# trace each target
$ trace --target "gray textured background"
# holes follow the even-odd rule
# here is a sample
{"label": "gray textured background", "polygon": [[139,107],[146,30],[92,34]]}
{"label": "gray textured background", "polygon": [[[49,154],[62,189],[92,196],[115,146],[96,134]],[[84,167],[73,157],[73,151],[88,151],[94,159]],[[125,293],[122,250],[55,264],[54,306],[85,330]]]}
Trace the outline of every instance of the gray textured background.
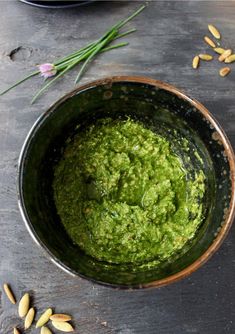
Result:
{"label": "gray textured background", "polygon": [[[76,74],[76,70],[57,84],[32,107],[29,103],[31,95],[40,87],[42,79],[32,79],[10,93],[0,98],[0,283],[10,282],[18,298],[25,291],[30,290],[39,313],[47,306],[55,306],[57,311],[65,311],[73,315],[77,333],[84,334],[102,333],[133,334],[184,334],[189,333],[212,334],[235,333],[235,227],[231,232],[217,254],[202,268],[190,277],[170,286],[155,290],[130,292],[126,291],[117,291],[98,286],[81,279],[72,278],[58,269],[44,255],[31,239],[21,219],[17,205],[16,186],[16,166],[19,153],[25,137],[35,120],[47,109],[49,105],[73,87],[73,78]],[[233,145],[235,144],[235,63],[231,75],[221,79],[217,74],[220,67],[219,62],[203,63],[199,71],[192,70],[191,65],[192,56],[196,53],[208,50],[202,39],[206,32],[208,23],[214,23],[220,28],[226,46],[235,46],[235,1],[156,1],[149,3],[148,8],[128,26],[137,27],[139,31],[126,38],[131,44],[127,47],[104,54],[96,59],[83,78],[83,82],[109,75],[133,74],[149,76],[172,83],[200,101],[213,113],[225,129]],[[141,2],[98,2],[85,7],[67,10],[49,10],[34,8],[13,0],[0,2],[0,89],[4,88],[23,75],[36,64],[64,55],[99,36],[109,26],[135,9]],[[22,325],[17,316],[15,307],[9,304],[5,296],[0,294],[0,333],[10,334],[14,325]],[[19,46],[24,47],[10,58],[7,54]],[[107,321],[107,326],[101,324]]]}

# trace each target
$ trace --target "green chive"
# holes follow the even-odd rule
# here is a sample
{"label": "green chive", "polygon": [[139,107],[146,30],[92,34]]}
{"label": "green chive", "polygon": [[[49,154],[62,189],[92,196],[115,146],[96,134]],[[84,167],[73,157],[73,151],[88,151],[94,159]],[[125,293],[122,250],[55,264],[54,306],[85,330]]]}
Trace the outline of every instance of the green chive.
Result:
{"label": "green chive", "polygon": [[[122,33],[119,33],[120,28],[121,28],[140,13],[145,7],[143,4],[140,8],[131,15],[125,19],[120,21],[114,25],[108,30],[97,40],[93,42],[88,44],[84,47],[66,56],[56,60],[52,65],[54,65],[56,69],[57,73],[55,77],[46,82],[46,83],[34,96],[31,102],[34,103],[37,98],[49,87],[54,83],[68,71],[81,62],[84,61],[81,67],[75,80],[75,84],[80,80],[86,69],[89,63],[95,58],[97,54],[128,45],[127,41],[125,42],[109,46],[110,43],[115,40],[126,36],[131,33],[137,30],[134,28]],[[4,94],[25,81],[34,76],[41,74],[40,70],[33,72],[27,76],[22,79],[18,81],[13,85],[6,89],[0,92],[0,96]],[[41,73],[45,75],[45,73]]]}

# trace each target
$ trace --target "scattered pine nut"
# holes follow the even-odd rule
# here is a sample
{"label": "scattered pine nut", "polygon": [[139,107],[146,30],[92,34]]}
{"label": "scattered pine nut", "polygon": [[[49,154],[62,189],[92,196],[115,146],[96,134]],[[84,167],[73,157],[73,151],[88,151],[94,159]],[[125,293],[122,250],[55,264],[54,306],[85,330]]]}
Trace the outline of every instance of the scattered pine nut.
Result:
{"label": "scattered pine nut", "polygon": [[13,334],[21,334],[18,328],[14,327],[13,332]]}
{"label": "scattered pine nut", "polygon": [[74,330],[70,323],[66,322],[64,322],[52,321],[52,325],[57,329],[64,332],[70,332],[74,331]]}
{"label": "scattered pine nut", "polygon": [[213,48],[217,47],[216,46],[216,45],[213,40],[211,40],[207,35],[206,37],[205,35],[204,40],[207,44]]}
{"label": "scattered pine nut", "polygon": [[52,334],[51,330],[47,327],[46,326],[42,326],[41,329],[40,334]]}
{"label": "scattered pine nut", "polygon": [[26,316],[24,325],[25,329],[25,330],[29,328],[30,328],[31,325],[34,319],[35,313],[35,312],[34,308],[30,308]]}
{"label": "scattered pine nut", "polygon": [[210,24],[209,23],[208,28],[210,32],[215,38],[219,39],[221,38],[221,34],[220,33],[216,27]]}
{"label": "scattered pine nut", "polygon": [[50,320],[55,321],[62,322],[66,321],[70,321],[72,319],[70,315],[64,314],[54,314],[50,316]]}
{"label": "scattered pine nut", "polygon": [[12,304],[16,304],[16,300],[12,291],[10,287],[6,282],[3,286],[5,293],[9,300]]}
{"label": "scattered pine nut", "polygon": [[49,321],[50,317],[52,314],[52,310],[53,309],[49,308],[41,315],[36,324],[36,328],[41,327]]}
{"label": "scattered pine nut", "polygon": [[[50,320],[53,326],[57,329],[64,332],[73,332],[74,330],[73,326],[68,322],[73,318],[67,314],[56,314],[52,315],[52,309],[48,308],[40,317],[36,324],[36,328],[41,327],[40,334],[53,334],[49,328],[43,325]],[[25,330],[30,328],[34,320],[35,315],[35,311],[34,307],[29,308],[30,306],[30,298],[29,293],[25,293],[20,300],[18,307],[18,313],[21,318],[25,317],[24,326]],[[2,286],[9,300],[14,304],[16,304],[15,298],[8,284],[6,283]],[[13,334],[21,334],[20,330],[16,326],[13,329]],[[199,62],[199,58],[197,55],[198,60]]]}
{"label": "scattered pine nut", "polygon": [[28,293],[27,293],[25,294],[24,294],[19,303],[18,311],[19,315],[21,318],[25,317],[28,312],[29,308],[30,298]]}
{"label": "scattered pine nut", "polygon": [[226,50],[220,47],[216,47],[215,49],[214,47],[214,51],[219,54],[223,54]]}
{"label": "scattered pine nut", "polygon": [[192,67],[195,69],[197,69],[199,65],[200,60],[199,56],[195,56],[193,59],[192,63]]}
{"label": "scattered pine nut", "polygon": [[225,61],[223,62],[227,63],[231,63],[235,61],[235,54],[233,54],[229,56],[225,59]]}
{"label": "scattered pine nut", "polygon": [[208,54],[199,54],[199,58],[202,60],[209,61],[213,59],[213,56]]}
{"label": "scattered pine nut", "polygon": [[219,56],[218,60],[221,62],[222,62],[232,54],[232,50],[231,49],[227,49],[226,51]]}
{"label": "scattered pine nut", "polygon": [[221,69],[220,72],[219,71],[221,77],[224,77],[228,75],[231,71],[232,70],[228,67],[225,67]]}

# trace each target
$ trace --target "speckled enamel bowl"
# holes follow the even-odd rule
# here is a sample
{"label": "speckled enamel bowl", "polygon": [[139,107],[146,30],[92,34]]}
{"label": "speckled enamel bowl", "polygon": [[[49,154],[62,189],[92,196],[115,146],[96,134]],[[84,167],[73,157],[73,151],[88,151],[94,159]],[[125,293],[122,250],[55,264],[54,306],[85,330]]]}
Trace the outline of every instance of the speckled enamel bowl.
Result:
{"label": "speckled enamel bowl", "polygon": [[[141,77],[113,77],[93,82],[80,87],[69,93],[57,102],[37,120],[27,137],[20,154],[18,171],[19,207],[27,228],[33,238],[45,251],[53,262],[68,273],[86,278],[95,282],[114,287],[123,288],[140,288],[157,287],[174,282],[190,274],[206,262],[222,243],[232,224],[235,204],[234,187],[235,164],[233,151],[225,134],[217,122],[203,105],[187,96],[174,87],[159,81]],[[151,269],[145,269],[132,265],[119,266],[95,260],[84,253],[78,246],[74,245],[61,224],[55,208],[52,189],[53,169],[59,158],[66,139],[74,132],[77,125],[84,127],[98,119],[106,116],[114,118],[129,117],[144,122],[146,126],[150,125],[158,131],[162,126],[171,132],[187,138],[190,146],[196,148],[202,162],[202,168],[206,177],[206,193],[203,200],[204,219],[193,239],[188,242],[187,247],[173,259],[162,263]],[[192,156],[193,149],[186,153]],[[195,169],[197,164],[195,158]]]}

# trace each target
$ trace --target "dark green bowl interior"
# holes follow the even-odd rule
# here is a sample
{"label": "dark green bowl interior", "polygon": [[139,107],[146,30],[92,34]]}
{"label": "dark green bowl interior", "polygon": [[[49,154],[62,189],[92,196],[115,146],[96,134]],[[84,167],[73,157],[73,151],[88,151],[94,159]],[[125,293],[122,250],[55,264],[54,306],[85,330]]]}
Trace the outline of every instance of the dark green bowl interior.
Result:
{"label": "dark green bowl interior", "polygon": [[[224,148],[218,140],[215,129],[203,115],[189,102],[164,89],[160,89],[152,85],[135,82],[115,82],[111,85],[103,84],[95,85],[72,94],[58,103],[40,118],[32,130],[23,149],[19,169],[19,187],[20,203],[26,223],[36,239],[49,253],[52,258],[63,267],[72,273],[106,284],[136,287],[146,283],[165,278],[182,270],[199,258],[209,247],[220,229],[224,219],[224,212],[229,206],[231,191],[230,168],[228,161],[224,153]],[[202,169],[207,177],[206,182],[206,192],[203,202],[203,207],[205,218],[194,239],[189,242],[182,252],[169,261],[165,262],[153,269],[140,269],[132,265],[120,266],[97,261],[83,253],[78,246],[74,245],[61,224],[54,205],[52,189],[53,169],[60,156],[66,139],[78,131],[76,126],[80,124],[79,131],[100,118],[104,117],[119,118],[123,119],[129,117],[142,122],[153,130],[167,137],[172,141],[174,148],[182,157],[188,170]],[[190,148],[188,152],[184,151],[181,138],[187,138]],[[191,157],[192,164],[187,167],[187,154]],[[199,155],[203,163],[194,156],[195,149]]]}

